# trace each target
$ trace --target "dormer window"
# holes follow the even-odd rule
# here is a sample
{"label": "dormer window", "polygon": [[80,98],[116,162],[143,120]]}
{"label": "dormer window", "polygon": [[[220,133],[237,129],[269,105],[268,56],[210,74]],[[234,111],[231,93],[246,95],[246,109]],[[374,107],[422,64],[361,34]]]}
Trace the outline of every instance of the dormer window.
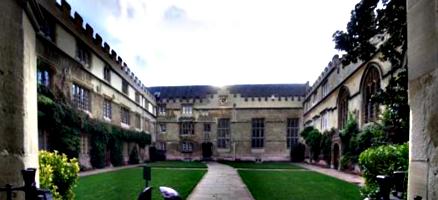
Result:
{"label": "dormer window", "polygon": [[86,45],[85,44],[81,42],[77,42],[76,45],[76,59],[82,64],[86,67],[90,67],[91,59],[91,54],[88,49]]}
{"label": "dormer window", "polygon": [[159,105],[158,110],[158,114],[161,116],[165,116],[166,114],[166,105],[162,104],[164,105]]}
{"label": "dormer window", "polygon": [[125,80],[123,80],[122,83],[122,92],[126,94],[127,95],[129,95],[129,90],[128,89],[129,85],[127,81]]}
{"label": "dormer window", "polygon": [[187,105],[183,105],[182,108],[182,115],[192,115],[192,105],[185,104]]}
{"label": "dormer window", "polygon": [[104,79],[105,80],[109,83],[111,82],[111,70],[109,66],[105,66],[104,69],[103,73]]}

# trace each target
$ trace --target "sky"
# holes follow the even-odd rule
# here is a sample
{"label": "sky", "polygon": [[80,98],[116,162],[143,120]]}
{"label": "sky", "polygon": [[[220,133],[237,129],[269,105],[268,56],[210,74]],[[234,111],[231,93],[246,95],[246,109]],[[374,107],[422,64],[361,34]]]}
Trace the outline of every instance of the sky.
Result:
{"label": "sky", "polygon": [[314,82],[335,54],[343,54],[333,48],[332,34],[337,30],[345,30],[353,9],[358,0],[224,0],[67,0],[71,5],[73,11],[77,11],[94,29],[123,59],[146,86],[203,85],[221,86],[235,84],[299,83]]}

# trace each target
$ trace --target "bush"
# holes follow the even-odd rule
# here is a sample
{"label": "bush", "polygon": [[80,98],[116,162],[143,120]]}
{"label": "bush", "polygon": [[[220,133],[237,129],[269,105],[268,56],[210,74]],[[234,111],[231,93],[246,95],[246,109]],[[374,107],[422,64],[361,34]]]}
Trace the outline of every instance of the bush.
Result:
{"label": "bush", "polygon": [[321,142],[322,136],[320,132],[312,127],[307,127],[309,128],[304,129],[302,133],[301,134],[303,137],[306,143],[310,148],[312,159],[316,161],[319,160],[319,157],[321,149]]}
{"label": "bush", "polygon": [[123,145],[122,141],[114,138],[111,138],[109,142],[110,155],[110,159],[113,166],[122,166],[124,163],[123,155],[122,151],[122,147]]}
{"label": "bush", "polygon": [[330,166],[331,160],[332,142],[332,138],[336,131],[333,129],[329,130],[331,131],[326,131],[322,134],[321,139],[321,148],[323,156],[323,158],[327,164],[328,165]]}
{"label": "bush", "polygon": [[138,151],[136,145],[131,151],[129,156],[129,160],[128,163],[131,164],[139,164],[139,156]]}
{"label": "bush", "polygon": [[370,147],[374,147],[386,144],[387,142],[383,128],[380,124],[376,123],[372,122],[374,123],[369,123],[365,125],[356,138],[356,145],[355,154],[358,155],[368,148]]}
{"label": "bush", "polygon": [[367,189],[363,189],[364,197],[370,197],[372,194],[364,192],[370,191],[374,191],[370,189],[373,185],[376,185],[376,175],[392,175],[394,171],[407,171],[408,169],[409,156],[408,145],[407,143],[400,145],[384,145],[370,148],[361,153],[359,157],[359,165],[363,171],[363,175],[365,179]]}
{"label": "bush", "polygon": [[302,162],[304,161],[305,151],[305,145],[301,143],[295,143],[297,144],[293,144],[290,149],[290,156],[291,162]]}
{"label": "bush", "polygon": [[79,165],[77,159],[68,159],[65,154],[58,154],[55,150],[55,152],[40,151],[39,154],[40,181],[41,188],[45,188],[50,190],[52,192],[54,199],[59,200],[66,200],[76,199],[73,191],[78,179]]}

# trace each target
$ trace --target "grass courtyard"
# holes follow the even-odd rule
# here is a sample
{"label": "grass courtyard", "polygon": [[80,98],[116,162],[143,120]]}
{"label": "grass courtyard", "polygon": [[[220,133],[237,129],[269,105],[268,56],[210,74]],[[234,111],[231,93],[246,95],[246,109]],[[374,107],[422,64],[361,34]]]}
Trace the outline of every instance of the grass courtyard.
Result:
{"label": "grass courtyard", "polygon": [[264,163],[244,162],[221,162],[237,169],[240,176],[250,191],[253,197],[257,200],[269,200],[273,199],[280,200],[286,200],[290,199],[299,200],[317,200],[321,199],[330,200],[357,200],[361,199],[358,186],[338,179],[315,172],[307,170],[288,162],[268,162]]}
{"label": "grass courtyard", "polygon": [[[76,199],[87,200],[98,200],[103,199],[108,200],[131,199],[136,199],[138,195],[144,187],[145,183],[142,177],[143,169],[139,167],[94,175],[84,177],[80,177],[77,187],[75,189]],[[161,199],[158,188],[160,186],[168,186],[177,190],[183,198],[186,198],[191,192],[206,172],[206,169],[178,169],[181,168],[193,168],[197,166],[196,168],[205,168],[205,164],[199,163],[169,162],[156,163],[160,166],[166,166],[165,168],[152,166],[151,172],[152,180],[150,184],[153,186],[153,199]]]}

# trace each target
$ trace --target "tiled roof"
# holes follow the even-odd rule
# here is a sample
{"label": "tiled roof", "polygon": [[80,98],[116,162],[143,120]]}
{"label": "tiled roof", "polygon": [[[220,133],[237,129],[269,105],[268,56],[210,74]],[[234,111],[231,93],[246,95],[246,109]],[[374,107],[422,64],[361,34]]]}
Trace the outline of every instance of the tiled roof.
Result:
{"label": "tiled roof", "polygon": [[[245,85],[234,85],[226,86],[231,94],[239,94],[243,97],[261,97],[282,96],[304,96],[308,87],[308,84],[247,84]],[[220,89],[212,86],[202,85],[197,86],[166,86],[152,87],[148,88],[150,92],[159,98],[204,98],[208,95],[215,94]]]}
{"label": "tiled roof", "polygon": [[243,97],[270,97],[274,95],[275,96],[303,96],[306,94],[307,84],[255,84],[251,85],[233,85],[228,87],[230,91],[230,93],[235,94],[239,94]]}
{"label": "tiled roof", "polygon": [[152,87],[148,88],[150,92],[156,96],[158,98],[204,98],[208,95],[216,93],[218,89],[212,86],[202,85],[198,85],[196,86],[166,86]]}

